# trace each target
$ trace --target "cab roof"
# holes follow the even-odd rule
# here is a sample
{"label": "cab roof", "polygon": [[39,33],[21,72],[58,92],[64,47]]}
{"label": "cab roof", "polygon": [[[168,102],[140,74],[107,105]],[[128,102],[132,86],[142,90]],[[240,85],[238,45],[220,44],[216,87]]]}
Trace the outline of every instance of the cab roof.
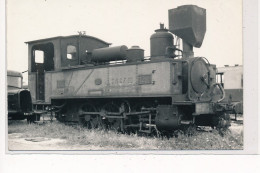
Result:
{"label": "cab roof", "polygon": [[60,36],[52,37],[43,39],[28,41],[24,43],[29,44],[38,42],[51,40],[58,39],[73,38],[73,37],[77,38],[75,37],[87,38],[91,38],[97,40],[106,44],[111,45],[111,43],[106,42],[98,38],[92,36],[86,35],[71,35],[69,36]]}

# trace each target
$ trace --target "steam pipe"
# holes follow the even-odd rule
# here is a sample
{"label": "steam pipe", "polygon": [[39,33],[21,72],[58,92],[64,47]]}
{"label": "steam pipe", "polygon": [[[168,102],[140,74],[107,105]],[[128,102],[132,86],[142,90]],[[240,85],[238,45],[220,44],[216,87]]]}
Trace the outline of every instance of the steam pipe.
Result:
{"label": "steam pipe", "polygon": [[185,40],[182,39],[183,49],[183,58],[193,58],[194,57],[193,46],[185,41]]}

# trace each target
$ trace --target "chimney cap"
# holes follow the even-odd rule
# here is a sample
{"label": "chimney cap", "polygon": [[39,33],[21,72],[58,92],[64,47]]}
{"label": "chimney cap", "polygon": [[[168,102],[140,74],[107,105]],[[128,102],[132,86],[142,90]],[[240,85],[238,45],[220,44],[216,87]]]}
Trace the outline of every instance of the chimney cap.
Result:
{"label": "chimney cap", "polygon": [[160,23],[160,29],[166,29],[164,27],[164,23]]}

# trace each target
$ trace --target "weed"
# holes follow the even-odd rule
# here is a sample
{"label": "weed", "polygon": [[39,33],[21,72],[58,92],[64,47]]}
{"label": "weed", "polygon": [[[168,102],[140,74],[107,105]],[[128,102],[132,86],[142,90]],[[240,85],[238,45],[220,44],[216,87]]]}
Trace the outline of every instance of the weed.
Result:
{"label": "weed", "polygon": [[212,132],[200,132],[198,131],[191,136],[187,135],[183,133],[178,133],[178,137],[164,138],[138,136],[137,134],[130,134],[130,135],[118,133],[114,131],[107,131],[95,129],[86,129],[79,126],[71,126],[65,125],[59,122],[47,123],[43,125],[31,124],[27,124],[25,121],[9,122],[8,125],[8,133],[21,133],[21,137],[26,138],[38,137],[53,138],[58,138],[66,140],[66,145],[74,145],[76,146],[81,145],[94,147],[101,148],[104,150],[199,150],[197,149],[206,150],[216,150],[239,149],[243,149],[243,131],[240,133],[233,133],[230,131],[226,131],[222,137],[217,130],[212,130]]}

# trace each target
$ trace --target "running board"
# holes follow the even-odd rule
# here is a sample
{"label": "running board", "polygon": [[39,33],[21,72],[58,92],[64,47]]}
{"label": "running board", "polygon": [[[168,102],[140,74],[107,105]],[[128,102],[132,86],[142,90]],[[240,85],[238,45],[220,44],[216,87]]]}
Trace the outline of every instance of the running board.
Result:
{"label": "running board", "polygon": [[181,120],[180,124],[187,125],[192,124],[192,121],[188,120]]}

